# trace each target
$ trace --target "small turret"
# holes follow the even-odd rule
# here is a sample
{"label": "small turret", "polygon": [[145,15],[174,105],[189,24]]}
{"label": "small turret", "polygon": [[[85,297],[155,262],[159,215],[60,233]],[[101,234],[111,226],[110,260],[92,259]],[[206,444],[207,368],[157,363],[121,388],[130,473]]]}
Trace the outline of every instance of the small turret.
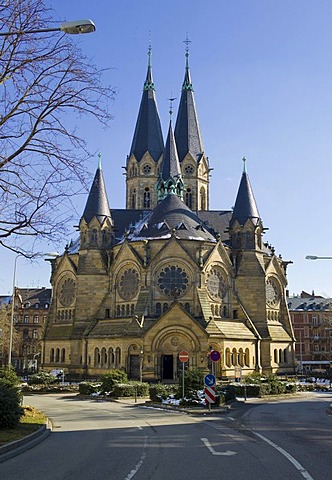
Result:
{"label": "small turret", "polygon": [[98,166],[89,194],[85,208],[79,226],[81,238],[81,248],[106,248],[110,246],[112,242],[113,221],[110,210],[101,165],[101,156],[99,153],[99,161]]}
{"label": "small turret", "polygon": [[246,171],[246,158],[243,156],[243,171],[230,224],[231,239],[232,247],[236,249],[251,249],[262,248],[262,240],[263,227],[253,192],[248,175]]}

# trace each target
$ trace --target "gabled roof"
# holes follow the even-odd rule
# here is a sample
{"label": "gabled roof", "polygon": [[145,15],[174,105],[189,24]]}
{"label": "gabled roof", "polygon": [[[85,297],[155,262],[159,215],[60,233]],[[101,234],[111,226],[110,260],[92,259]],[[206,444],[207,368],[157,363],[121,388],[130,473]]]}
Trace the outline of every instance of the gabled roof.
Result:
{"label": "gabled roof", "polygon": [[155,207],[156,208],[132,228],[128,236],[128,240],[156,239],[167,238],[174,234],[175,238],[216,242],[216,239],[209,229],[204,224],[200,218],[192,212],[178,196],[173,194],[169,194]]}
{"label": "gabled roof", "polygon": [[145,153],[148,151],[156,163],[162,154],[163,153],[164,145],[161,126],[155,94],[155,89],[152,74],[152,70],[150,60],[151,51],[149,49],[149,61],[146,79],[144,84],[142,97],[132,143],[129,156],[134,154],[137,160],[140,161]]}
{"label": "gabled roof", "polygon": [[260,219],[260,217],[256,203],[252,189],[248,175],[244,169],[240,183],[235,204],[231,220],[231,224],[237,220],[243,226],[249,218],[256,224]]}
{"label": "gabled roof", "polygon": [[188,61],[188,50],[186,53],[186,66],[184,79],[175,129],[175,137],[180,163],[182,161],[189,152],[198,163],[203,155],[204,150],[196,108]]}
{"label": "gabled roof", "polygon": [[111,215],[104,180],[101,165],[99,165],[96,172],[89,194],[85,208],[82,218],[88,223],[95,217],[102,223],[106,217],[111,218]]}

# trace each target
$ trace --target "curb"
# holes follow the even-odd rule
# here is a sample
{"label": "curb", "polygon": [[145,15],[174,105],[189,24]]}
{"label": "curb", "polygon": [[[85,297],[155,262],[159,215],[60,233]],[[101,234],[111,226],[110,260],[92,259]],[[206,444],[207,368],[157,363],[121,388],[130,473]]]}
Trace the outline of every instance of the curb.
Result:
{"label": "curb", "polygon": [[52,430],[52,426],[51,421],[47,420],[46,424],[42,425],[37,431],[19,440],[11,442],[1,447],[0,448],[0,463],[18,455],[23,452],[33,447],[42,441],[49,436]]}

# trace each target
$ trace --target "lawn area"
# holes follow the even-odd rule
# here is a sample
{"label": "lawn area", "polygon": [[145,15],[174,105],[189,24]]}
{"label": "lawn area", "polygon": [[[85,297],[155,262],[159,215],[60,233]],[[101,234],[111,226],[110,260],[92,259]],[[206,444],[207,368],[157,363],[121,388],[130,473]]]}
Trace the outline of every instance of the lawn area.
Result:
{"label": "lawn area", "polygon": [[25,414],[21,416],[20,421],[17,427],[12,429],[6,429],[0,431],[0,447],[10,442],[21,439],[29,435],[34,432],[42,425],[46,422],[46,418],[44,414],[36,410],[32,407],[28,406],[23,406],[24,413]]}

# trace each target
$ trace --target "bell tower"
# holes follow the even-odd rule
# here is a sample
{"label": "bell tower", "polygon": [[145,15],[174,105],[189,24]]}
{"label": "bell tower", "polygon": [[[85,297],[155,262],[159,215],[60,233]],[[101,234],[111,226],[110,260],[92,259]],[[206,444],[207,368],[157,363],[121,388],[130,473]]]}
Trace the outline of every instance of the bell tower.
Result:
{"label": "bell tower", "polygon": [[130,152],[127,158],[126,167],[126,209],[152,210],[157,203],[157,193],[155,188],[158,178],[160,165],[164,148],[161,124],[159,116],[152,73],[151,58],[151,45],[148,50],[148,66],[146,78],[144,83],[142,96],[137,120]]}
{"label": "bell tower", "polygon": [[190,209],[195,210],[209,210],[209,183],[210,173],[208,157],[205,155],[194,97],[194,92],[190,74],[189,63],[189,43],[191,42],[187,39],[183,42],[186,43],[186,60],[185,73],[176,123],[174,132],[183,179],[185,186],[183,200]]}

